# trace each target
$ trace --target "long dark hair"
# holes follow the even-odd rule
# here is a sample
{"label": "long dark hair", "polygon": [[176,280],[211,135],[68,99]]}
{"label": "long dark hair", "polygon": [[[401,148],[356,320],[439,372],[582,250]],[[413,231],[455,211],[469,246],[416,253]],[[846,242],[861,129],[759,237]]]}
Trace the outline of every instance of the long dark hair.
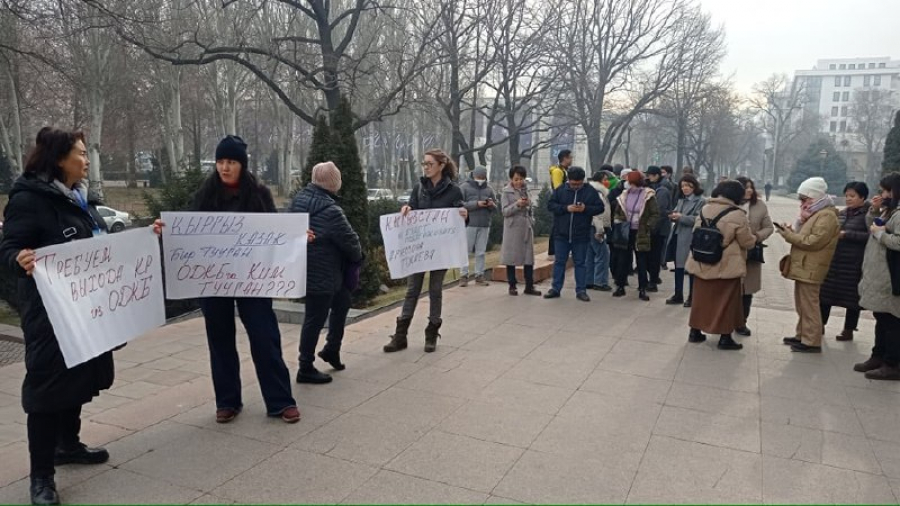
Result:
{"label": "long dark hair", "polygon": [[758,194],[755,185],[754,181],[747,177],[741,176],[736,178],[737,181],[741,183],[744,188],[749,184],[753,191],[749,201],[751,205],[755,205],[758,201]]}
{"label": "long dark hair", "polygon": [[[228,210],[227,202],[230,196],[216,169],[213,169],[201,186],[195,197],[197,210],[213,212]],[[243,212],[266,212],[266,206],[261,185],[256,177],[241,163],[241,171],[239,175],[238,188],[239,210]]]}
{"label": "long dark hair", "polygon": [[65,176],[59,162],[67,157],[78,140],[85,143],[85,135],[79,131],[66,131],[47,126],[39,131],[36,138],[35,146],[28,156],[24,172],[34,174],[40,179],[48,183],[57,180],[64,182]]}
{"label": "long dark hair", "polygon": [[890,203],[887,207],[889,212],[893,212],[898,207],[898,203],[900,203],[900,173],[895,172],[887,175],[882,178],[879,184],[882,189],[890,191],[891,195]]}

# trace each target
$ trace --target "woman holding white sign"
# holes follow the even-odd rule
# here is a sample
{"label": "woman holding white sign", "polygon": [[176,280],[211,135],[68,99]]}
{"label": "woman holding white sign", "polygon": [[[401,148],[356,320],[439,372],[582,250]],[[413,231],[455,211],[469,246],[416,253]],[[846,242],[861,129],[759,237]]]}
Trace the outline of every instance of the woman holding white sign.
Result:
{"label": "woman holding white sign", "polygon": [[[433,149],[426,152],[422,164],[424,175],[411,191],[409,203],[401,208],[401,214],[405,216],[412,210],[449,208],[458,207],[462,217],[467,218],[462,191],[454,181],[457,169],[452,159],[440,149]],[[408,289],[400,315],[397,319],[396,329],[389,344],[383,347],[384,352],[389,353],[406,349],[408,345],[407,338],[408,332],[424,282],[425,273],[416,273],[408,277]],[[434,352],[442,323],[441,315],[442,309],[442,292],[446,269],[429,272],[429,298],[430,302],[429,321],[425,331],[425,352]]]}
{"label": "woman holding white sign", "polygon": [[295,380],[299,383],[329,383],[333,377],[317,370],[313,365],[318,338],[327,320],[329,324],[326,344],[318,356],[338,371],[346,368],[340,360],[340,352],[346,320],[351,304],[351,292],[357,288],[363,255],[359,238],[335,199],[342,185],[341,171],[331,162],[323,162],[312,167],[311,183],[294,197],[289,212],[309,213],[310,227],[318,239],[308,246],[307,268],[308,272],[304,319],[299,346],[299,370]]}
{"label": "woman holding white sign", "polygon": [[[291,392],[290,374],[282,355],[280,331],[271,298],[210,297],[198,299],[204,316],[211,363],[211,371],[216,399],[216,422],[229,423],[241,412],[243,405],[241,396],[240,359],[236,346],[235,304],[248,336],[251,354],[268,416],[280,417],[287,423],[297,423],[301,416]],[[196,194],[192,210],[206,212],[276,213],[277,211],[270,191],[247,170],[248,157],[246,144],[240,137],[228,135],[216,147],[216,170],[211,173]],[[153,227],[156,234],[161,234],[163,223],[158,219]]]}
{"label": "woman holding white sign", "polygon": [[35,148],[29,156],[23,174],[14,183],[4,215],[3,240],[0,244],[0,259],[19,273],[18,292],[26,350],[25,355],[26,373],[22,389],[22,402],[27,419],[32,504],[60,504],[54,478],[55,466],[72,463],[101,464],[109,459],[106,449],[86,447],[79,439],[82,406],[111,386],[114,378],[113,353],[108,352],[71,368],[67,369],[56,335],[32,275],[36,264],[35,250],[42,247],[95,237],[106,233],[106,224],[96,210],[97,201],[89,195],[86,181],[89,163],[83,134],[45,127],[38,133]]}

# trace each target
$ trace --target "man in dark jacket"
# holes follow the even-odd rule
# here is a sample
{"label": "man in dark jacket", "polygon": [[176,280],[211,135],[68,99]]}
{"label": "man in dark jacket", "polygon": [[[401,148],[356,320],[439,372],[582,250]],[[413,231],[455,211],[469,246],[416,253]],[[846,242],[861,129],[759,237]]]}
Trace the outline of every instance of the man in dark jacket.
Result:
{"label": "man in dark jacket", "polygon": [[291,212],[309,213],[309,227],[315,235],[316,240],[307,246],[307,290],[304,319],[299,348],[299,371],[296,378],[298,383],[326,383],[332,380],[331,376],[320,372],[312,365],[319,335],[327,319],[329,323],[325,346],[318,356],[337,370],[344,370],[339,354],[344,332],[346,319],[351,303],[351,288],[345,280],[347,270],[358,269],[363,258],[359,237],[334,199],[341,186],[341,173],[331,161],[314,166],[312,173],[312,183],[295,196],[290,208]]}
{"label": "man in dark jacket", "polygon": [[668,236],[671,230],[671,221],[667,218],[674,208],[675,200],[663,175],[661,168],[656,166],[649,166],[647,172],[648,186],[656,192],[656,200],[658,205],[660,218],[651,236],[651,248],[648,268],[649,280],[647,287],[647,292],[658,292],[657,284],[661,283],[660,271],[664,261],[663,255]]}
{"label": "man in dark jacket", "polygon": [[568,182],[554,191],[548,203],[548,208],[554,217],[553,235],[551,239],[555,247],[555,255],[552,287],[543,298],[558,298],[563,287],[567,262],[571,251],[575,267],[576,294],[579,300],[586,301],[591,300],[586,292],[587,277],[586,266],[586,258],[592,233],[592,218],[604,211],[604,206],[597,191],[585,184],[585,170],[579,167],[571,167],[568,172]]}
{"label": "man in dark jacket", "polygon": [[[487,171],[485,167],[476,167],[473,173],[473,178],[461,185],[466,209],[469,217],[466,230],[468,254],[475,254],[475,281],[477,285],[485,286],[489,284],[484,275],[485,265],[485,258],[490,231],[492,213],[496,210],[494,190],[487,183]],[[469,277],[469,266],[467,261],[466,265],[462,266],[460,286],[464,287],[468,285]]]}

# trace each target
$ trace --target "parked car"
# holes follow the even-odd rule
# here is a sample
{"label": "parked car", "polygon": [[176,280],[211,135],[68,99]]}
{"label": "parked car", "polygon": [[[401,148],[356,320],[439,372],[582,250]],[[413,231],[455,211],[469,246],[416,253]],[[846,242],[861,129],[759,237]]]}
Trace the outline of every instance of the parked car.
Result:
{"label": "parked car", "polygon": [[98,206],[97,210],[106,223],[108,230],[112,233],[120,232],[126,228],[132,226],[132,218],[128,213],[116,210],[112,208],[104,206]]}
{"label": "parked car", "polygon": [[372,188],[368,190],[367,200],[372,201],[383,199],[393,199],[393,193],[388,189],[382,189]]}

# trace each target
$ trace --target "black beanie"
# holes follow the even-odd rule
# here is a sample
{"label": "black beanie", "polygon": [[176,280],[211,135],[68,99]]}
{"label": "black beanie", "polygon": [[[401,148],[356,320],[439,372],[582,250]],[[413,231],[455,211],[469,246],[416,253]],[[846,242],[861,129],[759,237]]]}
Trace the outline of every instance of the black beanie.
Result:
{"label": "black beanie", "polygon": [[240,136],[233,135],[228,135],[219,142],[215,152],[215,157],[216,161],[223,159],[228,159],[237,161],[241,163],[243,169],[247,170],[248,162],[247,145]]}

